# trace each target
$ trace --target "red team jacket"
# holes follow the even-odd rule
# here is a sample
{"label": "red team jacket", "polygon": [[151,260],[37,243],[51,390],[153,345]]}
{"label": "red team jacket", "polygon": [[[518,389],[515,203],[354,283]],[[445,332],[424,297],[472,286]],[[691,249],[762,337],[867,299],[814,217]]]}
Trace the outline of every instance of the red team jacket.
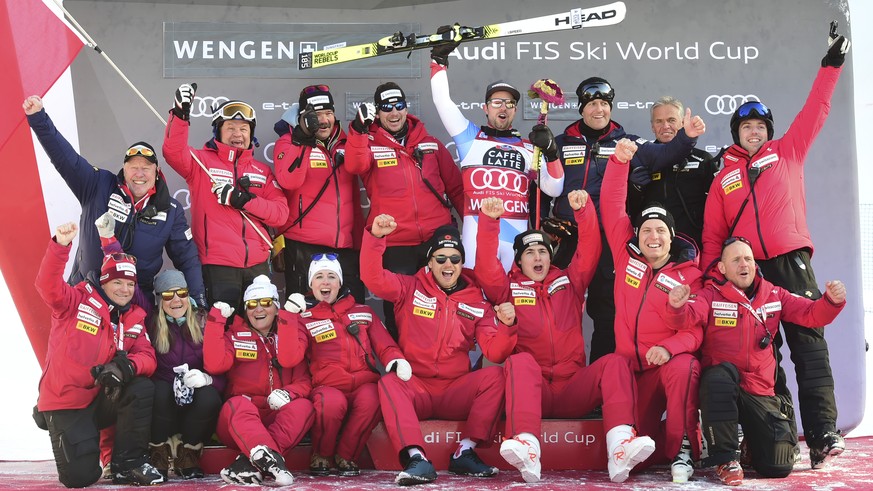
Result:
{"label": "red team jacket", "polygon": [[[188,183],[191,199],[191,222],[194,238],[202,264],[245,268],[264,263],[269,257],[272,246],[260,237],[249,222],[233,207],[220,204],[213,193],[210,177],[217,182],[236,185],[237,179],[247,175],[252,183],[249,191],[256,196],[244,206],[244,210],[251,218],[263,235],[269,239],[270,235],[265,226],[280,227],[288,218],[288,204],[268,165],[254,160],[252,149],[243,150],[225,145],[214,139],[206,143],[202,149],[196,150],[188,146],[189,123],[170,114],[165,132],[163,154],[168,164]],[[209,170],[209,175],[200,167],[191,155],[191,150]]]}
{"label": "red team jacket", "polygon": [[[830,101],[842,68],[822,67],[819,71],[806,102],[783,137],[766,143],[752,159],[747,151],[735,144],[728,149],[723,158],[724,167],[714,179],[706,203],[703,236],[703,250],[701,267],[705,268],[720,255],[722,242],[728,238],[729,230],[745,199],[749,200],[732,235],[747,238],[751,243],[755,259],[768,259],[801,248],[813,249],[806,218],[806,203],[804,185],[804,162],[811,146],[824,124],[830,109]],[[750,169],[759,174],[755,182],[754,195],[749,178]]]}
{"label": "red team jacket", "polygon": [[753,288],[756,293],[751,301],[745,293],[724,278],[714,267],[709,272],[705,287],[697,295],[693,302],[689,302],[679,310],[681,322],[704,326],[701,365],[706,367],[729,361],[736,366],[740,374],[740,387],[750,394],[761,396],[773,396],[777,363],[772,342],[763,350],[759,344],[769,331],[771,339],[776,335],[781,320],[805,326],[824,326],[833,321],[845,304],[834,305],[826,295],[815,301],[794,294],[763,279],[760,275],[756,276]]}
{"label": "red team jacket", "polygon": [[580,368],[586,366],[585,347],[582,331],[582,319],[586,290],[594,274],[601,252],[601,244],[596,212],[592,201],[574,214],[579,228],[580,245],[567,269],[562,270],[552,265],[544,281],[535,282],[522,273],[518,265],[514,264],[509,273],[505,273],[496,255],[500,223],[480,212],[477,254],[475,274],[488,299],[495,304],[510,302],[514,304],[517,318],[518,338],[515,352],[526,352],[531,354],[541,367],[543,376],[546,380],[569,378]]}
{"label": "red team jacket", "polygon": [[49,244],[35,282],[36,289],[44,301],[52,310],[52,321],[45,366],[39,385],[38,410],[43,411],[85,408],[92,402],[100,389],[90,372],[92,367],[110,362],[119,349],[126,350],[138,376],[150,377],[156,369],[156,356],[144,327],[146,312],[136,305],[130,305],[128,310],[120,315],[116,335],[111,321],[109,308],[106,302],[91,283],[84,281],[72,287],[63,280],[64,268],[69,256],[70,246],[64,247],[52,240]]}
{"label": "red team jacket", "polygon": [[454,380],[470,371],[469,352],[477,340],[486,357],[493,361],[505,359],[512,352],[517,340],[517,329],[497,322],[491,303],[486,302],[470,270],[464,270],[462,275],[467,284],[465,288],[447,295],[436,283],[426,266],[413,275],[396,274],[382,268],[382,258],[386,245],[386,238],[377,238],[367,231],[363,236],[361,259],[361,278],[371,292],[393,303],[399,335],[399,345],[410,364],[414,375],[426,379]]}
{"label": "red team jacket", "polygon": [[[306,364],[302,363],[305,346],[295,336],[298,332],[290,313],[280,310],[277,316],[278,331],[265,338],[249,327],[248,322],[242,318],[245,313],[236,316],[226,332],[225,319],[215,307],[208,315],[205,328],[203,353],[205,370],[212,374],[226,373],[227,383],[224,393],[224,399],[240,395],[246,396],[262,411],[270,410],[266,399],[274,389],[286,389],[293,398],[308,397],[311,390],[311,380]],[[280,343],[279,339],[287,333],[289,339]]]}
{"label": "red team jacket", "polygon": [[674,237],[672,250],[677,252],[665,266],[655,271],[647,264],[639,248],[631,222],[625,211],[625,200],[629,165],[619,163],[614,157],[610,157],[603,180],[603,193],[601,197],[601,210],[604,229],[613,257],[616,275],[614,289],[616,312],[615,325],[616,353],[631,359],[635,370],[640,372],[657,366],[647,364],[645,357],[648,350],[655,346],[661,346],[674,355],[682,353],[694,353],[700,346],[699,332],[690,325],[681,326],[678,330],[671,327],[666,318],[670,307],[668,297],[672,288],[680,284],[687,284],[694,293],[702,286],[701,272],[698,268],[696,249],[693,245],[679,237]]}
{"label": "red team jacket", "polygon": [[[463,186],[460,172],[451,155],[441,142],[428,134],[422,122],[410,114],[407,118],[409,128],[406,143],[402,145],[377,123],[370,125],[370,134],[361,134],[350,128],[346,148],[346,166],[349,172],[361,175],[370,201],[370,210],[367,221],[368,228],[377,215],[387,213],[394,217],[399,227],[387,237],[389,246],[401,246],[418,245],[430,239],[437,227],[451,223],[451,211],[442,204],[424,182],[425,178],[441,196],[447,194],[452,205],[457,210],[463,210]],[[416,153],[420,155],[420,162],[415,158]]]}
{"label": "red team jacket", "polygon": [[[324,385],[336,388],[347,393],[366,383],[376,383],[381,375],[370,369],[365,360],[365,351],[369,354],[371,363],[374,351],[383,365],[394,359],[402,359],[403,355],[375,312],[368,306],[356,303],[353,296],[347,295],[332,304],[321,302],[312,308],[298,315],[292,314],[297,320],[300,331],[306,334],[302,338],[306,343],[313,388]],[[361,346],[348,331],[348,327],[353,324],[358,326]]]}
{"label": "red team jacket", "polygon": [[[276,142],[274,148],[274,166],[277,180],[283,190],[289,206],[288,221],[278,229],[285,230],[284,237],[307,244],[320,245],[338,249],[355,247],[354,233],[357,223],[359,232],[363,229],[363,218],[360,205],[360,192],[357,177],[351,174],[343,163],[346,136],[337,123],[334,129],[339,132],[335,145],[328,150],[319,140],[316,147],[292,144],[291,132],[281,136]],[[327,187],[311,210],[296,225],[291,226],[313,202],[329,179]]]}

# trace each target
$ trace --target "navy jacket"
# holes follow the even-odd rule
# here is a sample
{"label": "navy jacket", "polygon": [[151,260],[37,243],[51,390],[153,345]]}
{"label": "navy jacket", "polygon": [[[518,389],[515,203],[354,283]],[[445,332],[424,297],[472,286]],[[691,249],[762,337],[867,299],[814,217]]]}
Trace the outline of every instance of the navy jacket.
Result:
{"label": "navy jacket", "polygon": [[156,192],[149,200],[149,205],[155,205],[156,215],[149,217],[141,212],[127,213],[124,208],[132,210],[131,198],[119,188],[124,183],[122,171],[117,174],[93,166],[73,149],[69,142],[60,134],[45,111],[45,109],[27,117],[28,122],[51,161],[80,203],[82,211],[79,227],[79,245],[68,282],[73,285],[83,281],[89,271],[101,269],[103,255],[100,240],[94,221],[107,211],[111,201],[116,217],[126,216],[126,220],[116,222],[115,234],[125,251],[137,257],[137,269],[138,283],[150,302],[153,302],[153,278],[162,269],[164,248],[176,269],[182,271],[191,292],[200,307],[205,306],[205,292],[200,263],[182,205],[170,195],[163,177],[159,172],[156,183]]}

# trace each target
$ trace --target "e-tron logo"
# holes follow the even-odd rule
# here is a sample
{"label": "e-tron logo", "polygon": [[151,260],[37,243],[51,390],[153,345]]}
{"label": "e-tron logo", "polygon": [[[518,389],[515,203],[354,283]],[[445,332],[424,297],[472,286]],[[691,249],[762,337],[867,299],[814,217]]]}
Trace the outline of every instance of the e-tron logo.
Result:
{"label": "e-tron logo", "polygon": [[757,101],[761,100],[756,95],[751,94],[747,95],[711,95],[705,99],[705,108],[708,113],[712,115],[731,115],[741,105],[750,100]]}
{"label": "e-tron logo", "polygon": [[207,96],[205,97],[195,96],[191,108],[190,117],[211,117],[213,113],[213,108],[214,108],[230,99],[223,96],[213,97]]}
{"label": "e-tron logo", "polygon": [[529,179],[523,174],[507,171],[502,169],[479,167],[472,170],[470,177],[471,184],[475,189],[513,192],[522,195],[527,195],[529,186]]}

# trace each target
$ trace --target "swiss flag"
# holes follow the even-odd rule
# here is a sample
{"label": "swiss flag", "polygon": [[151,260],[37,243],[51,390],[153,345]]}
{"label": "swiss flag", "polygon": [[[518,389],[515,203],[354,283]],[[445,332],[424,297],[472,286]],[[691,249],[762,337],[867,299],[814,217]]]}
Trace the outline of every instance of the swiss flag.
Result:
{"label": "swiss flag", "polygon": [[0,120],[0,160],[6,172],[6,183],[0,193],[0,225],[4,238],[0,243],[0,267],[39,362],[43,365],[47,348],[51,311],[38,298],[33,284],[49,238],[46,233],[49,228],[31,134],[22,106],[25,96],[36,95],[43,96],[72,62],[83,46],[81,40],[40,0],[4,0],[0,5],[0,62],[4,72],[0,78],[0,114],[4,115]]}

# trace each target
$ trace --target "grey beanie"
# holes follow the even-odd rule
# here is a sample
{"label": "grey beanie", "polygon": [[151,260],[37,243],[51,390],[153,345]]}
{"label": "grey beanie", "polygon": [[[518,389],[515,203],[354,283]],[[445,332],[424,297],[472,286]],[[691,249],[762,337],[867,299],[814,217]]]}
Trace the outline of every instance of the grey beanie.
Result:
{"label": "grey beanie", "polygon": [[182,272],[174,269],[164,270],[154,277],[154,291],[157,293],[168,291],[175,288],[187,288],[187,283]]}

